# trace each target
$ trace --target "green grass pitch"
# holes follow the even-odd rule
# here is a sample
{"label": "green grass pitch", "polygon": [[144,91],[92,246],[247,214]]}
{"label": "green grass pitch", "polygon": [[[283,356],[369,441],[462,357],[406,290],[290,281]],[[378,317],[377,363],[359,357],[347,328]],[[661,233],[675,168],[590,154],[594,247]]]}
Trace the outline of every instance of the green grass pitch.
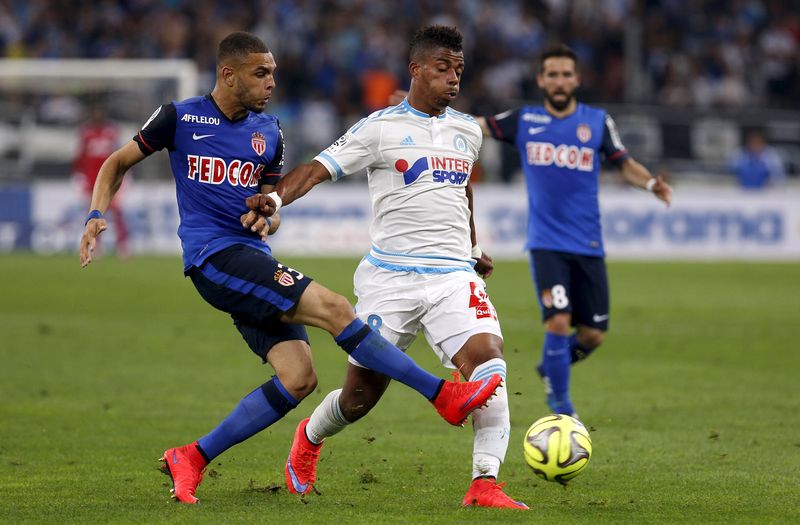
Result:
{"label": "green grass pitch", "polygon": [[[458,508],[470,478],[471,430],[446,426],[420,396],[396,384],[370,416],[329,441],[323,450],[317,486],[319,493],[300,498],[283,489],[283,466],[295,425],[343,378],[345,356],[321,330],[309,332],[320,382],[318,390],[282,421],[213,461],[198,494],[203,503],[193,508],[169,501],[167,478],[156,470],[162,450],[200,437],[228,413],[240,398],[272,374],[252,355],[226,315],[205,304],[182,274],[179,258],[136,258],[125,263],[106,256],[80,271],[77,257],[40,257],[20,254],[0,256],[0,523],[364,523],[796,523],[800,522],[800,353],[795,332],[800,321],[800,264],[611,263],[612,316],[606,343],[589,361],[573,368],[573,399],[594,440],[594,456],[587,469],[566,488],[536,479],[521,458],[522,432],[545,412],[542,389],[534,371],[543,335],[525,262],[498,262],[488,285],[505,333],[512,429],[511,444],[501,474],[510,495],[533,506],[531,513]],[[349,296],[356,260],[287,259],[282,261],[311,275],[330,288]],[[427,368],[447,378],[421,337],[409,353]]]}

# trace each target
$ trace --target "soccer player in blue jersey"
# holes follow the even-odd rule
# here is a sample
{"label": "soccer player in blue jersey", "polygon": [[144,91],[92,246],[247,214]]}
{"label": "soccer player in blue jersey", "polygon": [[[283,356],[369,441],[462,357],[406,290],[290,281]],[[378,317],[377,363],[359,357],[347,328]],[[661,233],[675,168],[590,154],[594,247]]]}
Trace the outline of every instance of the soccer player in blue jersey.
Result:
{"label": "soccer player in blue jersey", "polygon": [[256,191],[270,192],[279,179],[283,161],[283,137],[276,118],[263,112],[275,86],[275,60],[263,41],[248,33],[236,32],[222,40],[217,51],[217,83],[210,94],[160,106],[131,141],[112,154],[100,169],[80,246],[81,267],[89,265],[97,238],[108,227],[103,216],[128,169],[156,151],[167,148],[176,185],[185,276],[189,277],[202,297],[211,305],[231,315],[233,322],[253,352],[275,369],[274,377],[245,396],[234,409],[212,432],[187,445],[166,450],[162,457],[164,472],[173,479],[173,496],[183,503],[197,503],[195,493],[207,463],[230,447],[254,435],[283,417],[314,389],[317,383],[304,324],[327,330],[351,357],[413,388],[430,400],[442,417],[455,426],[461,424],[472,411],[485,404],[503,380],[497,373],[480,381],[459,383],[441,380],[418,367],[410,358],[355,317],[351,305],[342,297],[274,259],[266,239],[280,227],[280,215],[274,214],[264,230],[244,229],[240,220],[248,211],[244,200]]}
{"label": "soccer player in blue jersey", "polygon": [[514,145],[519,151],[528,191],[529,215],[526,247],[529,251],[532,276],[536,286],[546,332],[538,372],[545,382],[548,406],[554,413],[575,414],[569,391],[570,366],[586,358],[601,344],[609,322],[609,297],[598,198],[598,181],[602,157],[617,166],[628,183],[651,192],[669,206],[673,189],[660,177],[653,177],[647,169],[632,158],[622,143],[612,117],[603,110],[577,102],[574,94],[580,83],[577,56],[568,46],[558,44],[541,54],[537,82],[544,95],[544,105],[527,106],[478,120],[485,135]]}

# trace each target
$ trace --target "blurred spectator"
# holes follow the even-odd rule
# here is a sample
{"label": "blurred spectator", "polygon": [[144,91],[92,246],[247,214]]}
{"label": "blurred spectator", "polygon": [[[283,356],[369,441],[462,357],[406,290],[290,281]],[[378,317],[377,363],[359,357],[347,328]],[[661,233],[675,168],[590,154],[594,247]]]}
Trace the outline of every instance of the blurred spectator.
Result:
{"label": "blurred spectator", "polygon": [[[73,177],[77,179],[87,203],[91,200],[93,188],[100,168],[105,161],[120,145],[120,139],[118,127],[115,123],[108,119],[105,106],[95,100],[90,107],[87,121],[81,127],[78,134],[78,151],[72,166]],[[111,216],[110,222],[115,233],[117,254],[122,258],[127,258],[130,252],[128,244],[128,230],[123,213],[118,204],[119,192],[116,197],[110,204],[108,212]]]}
{"label": "blurred spectator", "polygon": [[759,130],[751,130],[746,134],[743,147],[733,155],[730,165],[732,171],[736,176],[741,187],[750,190],[759,189],[769,186],[775,186],[784,184],[786,180],[786,175],[781,157],[776,150],[768,146],[763,133]]}

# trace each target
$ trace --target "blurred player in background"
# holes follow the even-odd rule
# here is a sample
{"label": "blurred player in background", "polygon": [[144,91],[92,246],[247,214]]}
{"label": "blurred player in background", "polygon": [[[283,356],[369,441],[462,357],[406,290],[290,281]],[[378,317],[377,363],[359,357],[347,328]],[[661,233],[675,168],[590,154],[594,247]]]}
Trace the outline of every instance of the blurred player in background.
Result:
{"label": "blurred player in background", "polygon": [[545,382],[548,406],[555,413],[576,414],[569,390],[571,365],[584,359],[602,344],[609,321],[609,296],[599,209],[598,190],[601,156],[618,167],[628,183],[651,192],[669,206],[673,189],[660,177],[653,177],[647,169],[631,157],[622,143],[613,120],[605,111],[577,102],[574,91],[580,86],[577,55],[568,46],[556,45],[541,54],[537,82],[544,95],[544,105],[527,106],[492,116],[477,119],[485,135],[514,145],[519,152],[528,191],[529,215],[527,242],[533,279],[536,286],[546,332],[538,372]]}
{"label": "blurred player in background", "polygon": [[[163,471],[173,479],[173,495],[180,502],[197,503],[195,492],[202,479],[204,467],[216,456],[281,419],[315,388],[317,381],[304,324],[322,328],[334,336],[337,344],[355,359],[414,388],[434,404],[437,410],[449,423],[460,425],[470,412],[485,403],[502,380],[498,373],[471,383],[445,382],[418,367],[410,358],[356,318],[347,300],[273,258],[265,238],[280,226],[280,216],[275,213],[262,231],[242,228],[245,200],[257,188],[269,193],[279,178],[283,162],[283,136],[276,117],[262,114],[274,88],[275,60],[263,41],[248,33],[238,32],[228,35],[218,46],[216,85],[210,94],[160,106],[133,139],[112,154],[100,170],[80,246],[81,267],[89,264],[97,237],[107,226],[103,216],[128,169],[156,151],[167,148],[176,185],[185,273],[208,304],[231,315],[237,328],[254,353],[274,368],[276,375],[244,397],[234,409],[215,429],[195,442],[163,452]],[[168,372],[178,380],[182,379],[180,368]]]}
{"label": "blurred player in background", "polygon": [[776,149],[768,145],[763,132],[758,129],[752,129],[746,133],[743,145],[732,156],[730,162],[730,169],[734,173],[741,188],[749,190],[757,190],[772,186],[780,186],[786,183],[786,174],[781,156]]}
{"label": "blurred player in background", "polygon": [[[101,167],[107,158],[118,148],[120,143],[119,128],[114,122],[108,119],[106,107],[101,102],[94,102],[90,105],[88,119],[78,130],[78,152],[73,162],[72,171],[73,175],[78,181],[87,202],[91,200],[93,189]],[[127,258],[130,254],[128,243],[128,230],[118,198],[110,202],[108,210],[112,217],[112,222],[116,237],[116,246],[118,255],[122,258]]]}
{"label": "blurred player in background", "polygon": [[[453,27],[431,26],[419,31],[411,41],[409,70],[413,80],[406,100],[364,118],[314,160],[291,171],[279,181],[271,198],[286,205],[308,192],[315,185],[367,169],[374,217],[370,231],[373,247],[357,268],[354,278],[358,317],[399,347],[406,350],[421,330],[445,366],[457,369],[471,381],[485,380],[495,373],[506,377],[502,335],[495,310],[485,291],[485,283],[478,274],[488,277],[493,269],[492,259],[477,247],[472,211],[472,191],[468,180],[482,144],[482,130],[472,117],[447,107],[457,96],[464,65],[461,34]],[[372,366],[351,355],[343,388],[329,393],[308,419],[299,422],[286,467],[286,483],[291,493],[309,492],[316,479],[316,466],[323,441],[367,414],[379,401],[391,379]],[[506,388],[501,386],[486,407],[473,412],[474,436],[472,481],[462,505],[522,509],[529,507],[508,497],[496,480],[509,443],[510,421]],[[247,200],[253,210],[259,210],[267,195]]]}

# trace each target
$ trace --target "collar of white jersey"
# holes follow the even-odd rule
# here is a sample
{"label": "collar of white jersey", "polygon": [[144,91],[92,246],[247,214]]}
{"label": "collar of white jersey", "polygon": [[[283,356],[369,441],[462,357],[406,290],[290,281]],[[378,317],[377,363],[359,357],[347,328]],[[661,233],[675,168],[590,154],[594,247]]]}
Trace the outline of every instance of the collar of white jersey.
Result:
{"label": "collar of white jersey", "polygon": [[446,117],[447,112],[450,108],[446,108],[444,112],[436,117],[431,117],[431,116],[412,107],[408,102],[407,98],[404,98],[401,104],[403,106],[413,115],[423,118],[428,119],[435,118],[442,119]]}

